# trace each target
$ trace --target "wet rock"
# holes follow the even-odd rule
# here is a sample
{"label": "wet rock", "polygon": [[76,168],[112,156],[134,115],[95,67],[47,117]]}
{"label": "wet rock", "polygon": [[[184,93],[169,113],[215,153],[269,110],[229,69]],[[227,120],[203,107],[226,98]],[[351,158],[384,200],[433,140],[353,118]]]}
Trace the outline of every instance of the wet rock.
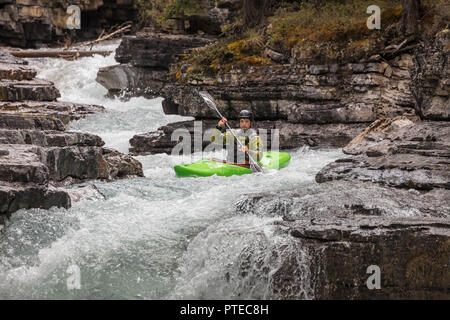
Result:
{"label": "wet rock", "polygon": [[[103,148],[102,152],[102,156],[108,167],[106,170],[108,179],[124,178],[137,177],[144,177],[142,166],[140,162],[128,155],[123,154],[115,150],[107,148]],[[105,170],[104,168],[100,170],[103,177]]]}
{"label": "wet rock", "polygon": [[32,183],[20,183],[18,182],[10,183],[0,182],[0,224],[9,215],[14,212],[21,209],[39,208],[48,209],[54,206],[68,208],[71,206],[71,199],[66,191],[55,189],[50,189],[46,186]]}
{"label": "wet rock", "polygon": [[[69,192],[55,187],[96,179],[110,180],[138,176],[143,176],[142,165],[136,160],[111,149],[103,148],[104,143],[100,137],[92,134],[65,131],[67,124],[73,120],[79,120],[90,114],[104,111],[103,107],[92,105],[42,100],[55,100],[59,93],[52,83],[42,80],[25,80],[21,78],[31,78],[36,73],[26,73],[25,61],[15,58],[0,50],[0,69],[2,77],[0,81],[0,99],[12,101],[0,101],[0,223],[4,223],[6,215],[22,208],[48,208],[55,206],[69,208],[71,204]],[[2,80],[5,76],[10,80]]]}
{"label": "wet rock", "polygon": [[386,217],[423,217],[450,218],[450,190],[440,188],[436,188],[429,191],[420,191],[413,189],[407,189],[391,188],[367,182],[352,182],[335,181],[301,188],[280,194],[269,192],[249,194],[243,195],[235,204],[236,214],[252,214],[260,216],[273,217],[280,216],[286,221],[292,221],[307,218],[320,218],[324,216],[334,216],[338,222],[340,218],[356,215],[371,217],[381,216]]}
{"label": "wet rock", "polygon": [[147,98],[154,98],[158,97],[162,89],[170,82],[167,70],[152,70],[150,71],[140,67],[132,66],[128,64],[122,64],[101,68],[97,75],[96,81],[108,89],[108,95],[113,96],[129,97],[136,96],[143,96]]}
{"label": "wet rock", "polygon": [[102,149],[98,147],[79,147],[72,146],[68,147],[53,147],[46,149],[46,154],[44,162],[49,169],[49,174],[52,180],[63,183],[67,178],[71,178],[70,182],[87,180],[100,178],[100,170]]}
{"label": "wet rock", "polygon": [[102,112],[105,110],[102,106],[82,104],[77,103],[53,101],[52,102],[42,101],[21,101],[17,102],[0,102],[0,115],[11,115],[18,116],[22,114],[30,116],[41,117],[44,115],[61,120],[64,124],[68,124],[70,121],[79,120],[87,116],[87,115]]}
{"label": "wet rock", "polygon": [[95,146],[81,146],[75,145],[60,147],[40,147],[35,145],[25,144],[0,144],[0,150],[2,150],[0,158],[0,181],[15,183],[15,182],[40,184],[46,186],[49,184],[60,186],[95,179],[115,180],[116,179],[143,176],[142,166],[138,161],[127,155],[122,154],[114,150]]}
{"label": "wet rock", "polygon": [[0,50],[0,80],[18,80],[16,81],[25,80],[32,80],[36,76],[37,72],[33,69],[28,66],[28,62],[23,59],[15,57],[6,50]]}
{"label": "wet rock", "polygon": [[405,117],[399,117],[391,119],[378,120],[357,137],[344,148],[344,152],[354,155],[351,159],[338,160],[324,167],[316,176],[316,182],[322,182],[337,180],[348,180],[370,181],[396,187],[420,189],[445,188],[450,189],[450,128],[446,122],[420,121],[414,122]]}
{"label": "wet rock", "polygon": [[43,80],[33,79],[35,80],[25,80],[21,81],[7,80],[0,80],[0,101],[19,101],[24,100],[47,101],[54,101],[61,96],[60,95],[59,91],[55,88],[53,83],[49,81]]}
{"label": "wet rock", "polygon": [[42,148],[30,145],[0,145],[0,150],[4,150],[8,152],[0,157],[0,181],[11,182],[31,182],[37,184],[45,185],[48,181],[49,177],[49,172],[47,167],[42,163],[42,159],[44,152]]}
{"label": "wet rock", "polygon": [[28,61],[24,60],[25,59],[18,58],[9,53],[8,51],[4,50],[0,50],[0,63],[12,65],[11,64],[23,65],[22,66],[28,65]]}
{"label": "wet rock", "polygon": [[44,114],[14,114],[10,113],[8,114],[0,113],[0,129],[24,129],[53,130],[64,131],[65,127],[64,123],[59,119],[53,116],[48,115]]}
{"label": "wet rock", "polygon": [[97,179],[113,180],[121,178],[127,178],[139,176],[143,176],[142,166],[140,162],[129,156],[108,148],[104,148],[87,146],[71,146],[65,147],[46,148],[45,163],[49,169],[49,175],[55,185],[65,185],[88,180]]}
{"label": "wet rock", "polygon": [[101,192],[94,184],[91,184],[87,185],[77,185],[70,188],[60,188],[60,190],[63,190],[69,194],[72,204],[75,203],[83,201],[91,201],[106,200],[106,196],[103,194]]}
{"label": "wet rock", "polygon": [[8,64],[0,62],[0,79],[20,81],[25,80],[32,80],[36,75],[36,71],[22,65],[14,64]]}
{"label": "wet rock", "polygon": [[0,144],[30,144],[45,147],[54,147],[77,146],[103,146],[104,144],[103,140],[98,136],[92,134],[76,132],[49,131],[41,130],[20,130],[0,129]]}
{"label": "wet rock", "polygon": [[169,78],[169,65],[175,61],[178,55],[188,49],[203,46],[210,42],[210,39],[204,38],[197,36],[175,35],[151,33],[144,36],[130,36],[124,37],[120,45],[116,51],[116,60],[122,64],[119,65],[106,67],[99,70],[96,81],[108,89],[110,95],[121,95],[126,97],[137,96],[144,96],[149,98],[153,98],[160,95],[164,87],[173,81]]}
{"label": "wet rock", "polygon": [[[289,299],[298,299],[302,288],[311,287],[313,299],[442,299],[448,296],[448,285],[450,280],[448,272],[450,228],[450,204],[449,189],[434,189],[428,192],[413,190],[393,189],[370,183],[330,182],[280,194],[271,192],[243,195],[236,203],[236,214],[250,214],[268,217],[280,216],[284,220],[274,222],[278,229],[277,236],[285,238],[282,243],[295,243],[285,247],[283,255],[277,255],[280,259],[272,277],[270,289],[266,298]],[[380,268],[380,290],[368,290],[367,281],[373,271],[367,273],[368,267],[374,265]],[[251,257],[258,254],[254,249],[248,248],[247,255]],[[298,260],[299,254],[304,258]],[[301,278],[300,273],[307,276]]]}

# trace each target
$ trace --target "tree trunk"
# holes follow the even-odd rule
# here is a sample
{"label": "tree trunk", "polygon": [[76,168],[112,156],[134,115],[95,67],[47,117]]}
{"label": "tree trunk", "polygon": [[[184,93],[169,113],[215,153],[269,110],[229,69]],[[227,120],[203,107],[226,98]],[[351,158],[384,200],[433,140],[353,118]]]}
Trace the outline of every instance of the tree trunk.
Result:
{"label": "tree trunk", "polygon": [[264,17],[270,14],[276,4],[282,1],[280,0],[244,0],[244,6],[243,4],[244,14],[244,24],[248,27],[252,27],[258,25],[262,21]]}
{"label": "tree trunk", "polygon": [[408,36],[418,31],[419,30],[420,12],[421,4],[421,0],[403,0],[402,30],[404,35]]}

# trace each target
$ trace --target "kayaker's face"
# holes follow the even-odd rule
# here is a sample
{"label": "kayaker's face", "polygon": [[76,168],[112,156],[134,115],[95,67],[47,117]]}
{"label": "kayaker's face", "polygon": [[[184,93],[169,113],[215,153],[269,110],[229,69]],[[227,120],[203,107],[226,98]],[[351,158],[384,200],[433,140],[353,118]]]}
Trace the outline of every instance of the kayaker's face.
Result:
{"label": "kayaker's face", "polygon": [[240,128],[245,131],[249,129],[251,125],[251,123],[250,119],[240,119]]}

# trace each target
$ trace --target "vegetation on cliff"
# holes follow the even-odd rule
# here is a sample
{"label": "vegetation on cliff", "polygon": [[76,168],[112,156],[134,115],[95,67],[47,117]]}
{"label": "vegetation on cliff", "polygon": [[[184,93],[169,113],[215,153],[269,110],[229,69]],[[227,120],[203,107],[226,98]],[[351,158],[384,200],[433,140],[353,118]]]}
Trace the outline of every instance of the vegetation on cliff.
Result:
{"label": "vegetation on cliff", "polygon": [[212,75],[229,72],[233,68],[241,68],[252,65],[265,65],[275,63],[331,63],[331,62],[367,59],[382,52],[389,44],[400,44],[406,37],[410,39],[430,36],[448,26],[450,6],[446,0],[423,0],[420,13],[421,28],[414,33],[405,34],[404,5],[409,9],[408,0],[380,0],[376,3],[381,9],[381,30],[370,30],[367,26],[367,19],[371,15],[367,13],[368,2],[363,0],[303,1],[282,1],[268,0],[273,11],[267,15],[267,5],[260,8],[265,12],[255,17],[255,23],[251,24],[247,21],[246,3],[251,1],[244,1],[244,7],[238,20],[224,27],[223,39],[206,47],[194,50],[172,68],[172,74],[182,80],[185,76]]}
{"label": "vegetation on cliff", "polygon": [[139,20],[142,25],[149,25],[155,23],[161,24],[171,18],[180,17],[187,17],[200,14],[205,13],[207,7],[215,1],[205,0],[136,0],[135,6],[139,11]]}

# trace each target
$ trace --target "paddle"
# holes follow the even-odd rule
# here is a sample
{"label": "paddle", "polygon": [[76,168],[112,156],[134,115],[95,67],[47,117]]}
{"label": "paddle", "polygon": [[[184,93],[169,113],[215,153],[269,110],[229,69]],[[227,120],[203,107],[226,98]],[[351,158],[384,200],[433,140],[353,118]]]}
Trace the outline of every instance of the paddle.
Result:
{"label": "paddle", "polygon": [[[213,97],[208,93],[204,91],[198,92],[198,93],[204,100],[209,108],[216,112],[220,119],[224,118],[217,108],[217,105]],[[250,162],[250,167],[253,172],[264,172],[263,168],[256,162],[250,154],[250,153],[246,152],[249,158]],[[242,149],[244,147],[231,128],[227,122],[226,125]]]}

